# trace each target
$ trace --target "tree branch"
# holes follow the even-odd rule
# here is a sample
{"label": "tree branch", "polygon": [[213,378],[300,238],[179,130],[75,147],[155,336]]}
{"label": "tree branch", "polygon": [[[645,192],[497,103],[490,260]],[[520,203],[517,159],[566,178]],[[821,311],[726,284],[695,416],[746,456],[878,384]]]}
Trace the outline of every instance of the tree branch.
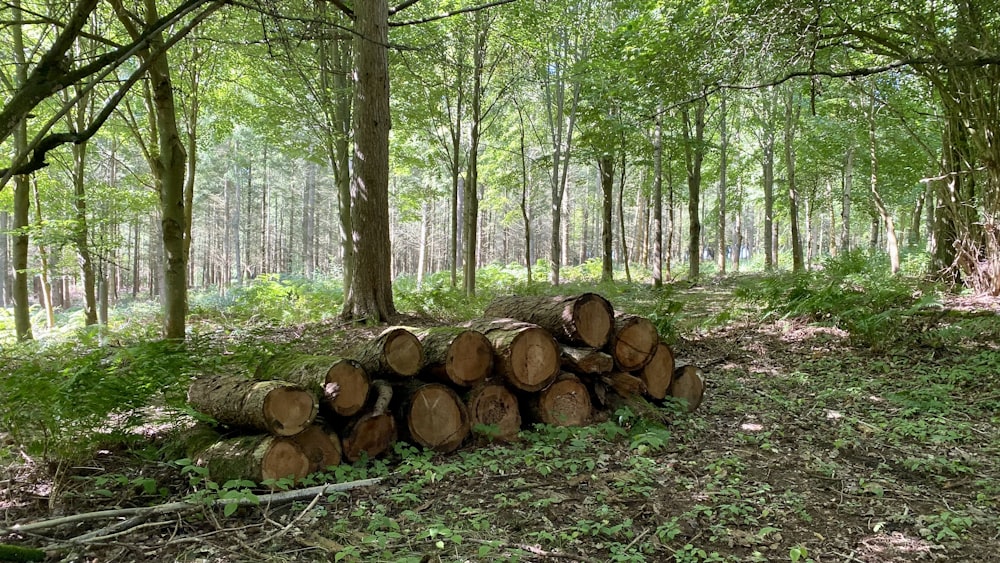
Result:
{"label": "tree branch", "polygon": [[389,9],[389,13],[390,17],[414,5],[421,0],[406,0],[398,5]]}
{"label": "tree branch", "polygon": [[465,13],[469,13],[483,10],[513,2],[517,0],[496,0],[486,4],[464,8],[420,19],[400,22],[390,22],[389,27],[399,27],[427,23],[444,19]]}

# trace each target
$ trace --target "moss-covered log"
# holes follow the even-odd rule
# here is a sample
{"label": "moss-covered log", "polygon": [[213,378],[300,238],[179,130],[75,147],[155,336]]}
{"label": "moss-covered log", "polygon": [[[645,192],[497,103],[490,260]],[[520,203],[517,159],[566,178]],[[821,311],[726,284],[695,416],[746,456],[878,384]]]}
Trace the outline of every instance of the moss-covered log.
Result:
{"label": "moss-covered log", "polygon": [[532,420],[556,426],[580,426],[585,424],[590,418],[592,411],[592,405],[588,388],[578,377],[567,372],[561,372],[552,384],[539,392],[528,397],[527,403],[530,416]]}
{"label": "moss-covered log", "polygon": [[254,381],[237,376],[222,375],[198,378],[189,385],[188,400],[192,407],[224,424],[260,430],[281,436],[288,436],[300,432],[312,423],[317,414],[318,404],[316,395],[295,384],[283,381]]}
{"label": "moss-covered log", "polygon": [[538,325],[547,330],[560,341],[579,346],[601,348],[609,341],[613,324],[613,309],[607,300],[595,293],[585,293],[578,296],[506,296],[495,299],[485,310],[484,315],[488,317],[511,318]]}
{"label": "moss-covered log", "polygon": [[342,417],[347,417],[357,414],[366,403],[370,387],[369,377],[358,361],[347,358],[301,354],[281,354],[268,359],[261,363],[255,374],[256,379],[265,380],[277,379],[295,383],[318,394],[321,398],[321,406],[329,408],[332,413]]}
{"label": "moss-covered log", "polygon": [[537,391],[549,385],[559,373],[560,355],[557,343],[548,331],[534,324],[521,322],[511,319],[482,319],[465,323],[461,326],[482,332],[494,347],[494,371],[503,377],[509,384],[518,389],[529,392]]}
{"label": "moss-covered log", "polygon": [[636,371],[641,369],[652,360],[653,356],[660,341],[656,327],[649,320],[639,316],[619,312],[615,315],[613,335],[608,344],[607,350],[614,359],[618,369],[622,371]]}
{"label": "moss-covered log", "polygon": [[462,387],[470,387],[482,381],[493,371],[493,349],[488,339],[482,333],[466,328],[441,326],[426,328],[408,328],[419,339],[424,353],[424,364],[423,373],[437,380]]}
{"label": "moss-covered log", "polygon": [[470,424],[474,432],[479,432],[493,440],[508,441],[515,439],[521,428],[521,417],[519,405],[517,398],[507,387],[499,383],[484,382],[472,388],[468,393],[465,398],[470,420]]}
{"label": "moss-covered log", "polygon": [[424,356],[421,344],[417,337],[405,328],[401,327],[389,327],[372,340],[366,341],[354,347],[348,355],[356,359],[371,377],[408,377],[416,375],[423,366]]}
{"label": "moss-covered log", "polygon": [[386,453],[397,440],[398,435],[396,420],[388,409],[394,393],[392,386],[384,380],[376,380],[371,383],[374,396],[373,405],[368,411],[347,421],[340,432],[343,456],[349,461],[354,462],[365,456],[370,459],[378,457]]}
{"label": "moss-covered log", "polygon": [[397,399],[396,411],[405,436],[416,444],[440,452],[451,452],[458,448],[469,434],[471,426],[467,408],[455,391],[445,385],[437,383],[426,383],[415,380],[409,380],[396,385],[395,391]]}
{"label": "moss-covered log", "polygon": [[671,348],[667,344],[660,342],[657,347],[651,361],[644,366],[641,371],[637,372],[639,376],[646,385],[646,393],[650,398],[661,400],[667,396],[674,375],[674,355]]}
{"label": "moss-covered log", "polygon": [[273,479],[291,478],[297,480],[307,476],[312,469],[312,463],[307,455],[291,438],[268,435],[251,435],[224,439],[210,445],[195,456],[196,463],[207,468],[209,478],[219,483],[234,479],[248,480],[258,483]]}

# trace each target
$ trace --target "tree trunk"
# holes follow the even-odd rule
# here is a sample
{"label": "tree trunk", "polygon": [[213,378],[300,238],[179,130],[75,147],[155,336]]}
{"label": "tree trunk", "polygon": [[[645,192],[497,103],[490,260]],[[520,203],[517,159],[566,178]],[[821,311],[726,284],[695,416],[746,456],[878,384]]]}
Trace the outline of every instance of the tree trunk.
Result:
{"label": "tree trunk", "polygon": [[198,378],[191,383],[188,392],[188,402],[197,410],[214,418],[221,423],[239,427],[254,428],[282,436],[294,435],[307,427],[317,415],[318,404],[313,394],[294,384],[280,381],[255,381],[232,375],[218,375]]}
{"label": "tree trunk", "polygon": [[652,270],[653,286],[657,288],[662,287],[663,281],[663,234],[662,230],[663,182],[663,172],[662,168],[663,146],[662,116],[660,114],[663,108],[659,108],[655,123],[653,146],[654,152],[654,166],[652,216]]}
{"label": "tree trunk", "polygon": [[576,376],[562,371],[553,383],[538,393],[531,396],[528,401],[528,408],[533,420],[546,424],[556,426],[582,426],[588,421],[592,413],[592,407],[589,390]]}
{"label": "tree trunk", "polygon": [[473,432],[484,434],[489,440],[510,441],[514,440],[521,427],[521,417],[517,397],[505,386],[498,383],[484,382],[472,388],[466,396],[466,404],[471,426]]}
{"label": "tree trunk", "polygon": [[[12,293],[16,336],[19,341],[33,340],[31,323],[28,282],[28,261],[29,239],[27,232],[30,222],[30,189],[28,177],[24,175],[16,175],[14,179],[13,214],[13,249],[12,264],[14,272],[14,281]],[[13,46],[16,80],[17,85],[24,85],[28,79],[27,66],[24,55],[23,34],[21,24],[22,13],[19,0],[12,8],[13,18],[16,23],[12,26]],[[25,154],[28,144],[26,120],[20,119],[12,123],[14,147],[16,154]]]}
{"label": "tree trunk", "polygon": [[455,327],[442,326],[429,328],[412,328],[408,329],[419,339],[424,355],[424,372],[442,381],[462,387],[470,387],[481,382],[487,378],[493,369],[493,349],[488,339],[482,334],[476,331]]}
{"label": "tree trunk", "polygon": [[796,103],[795,94],[790,89],[786,103],[784,141],[785,159],[788,185],[790,232],[793,260],[793,272],[800,272],[804,270],[804,264],[802,244],[799,231],[798,190],[795,177],[795,149],[794,142],[800,110]]}
{"label": "tree trunk", "polygon": [[[49,330],[55,328],[55,315],[52,297],[52,289],[50,277],[51,264],[47,247],[39,240],[37,247],[39,253],[41,297],[40,301],[46,313],[46,325]],[[35,202],[35,211],[36,225],[40,228],[43,223],[40,200],[37,182],[37,176],[32,176],[30,182]]]}
{"label": "tree trunk", "polygon": [[853,183],[853,176],[855,148],[853,142],[848,148],[848,150],[845,161],[842,198],[841,223],[840,248],[840,252],[849,252],[851,247],[850,240],[851,202]]}
{"label": "tree trunk", "polygon": [[285,354],[272,357],[262,362],[255,371],[254,378],[260,380],[279,380],[291,382],[300,386],[321,398],[320,405],[330,409],[337,416],[348,417],[357,414],[366,404],[370,388],[370,379],[360,363],[354,360],[329,356],[319,356],[300,354]]}
{"label": "tree trunk", "polygon": [[375,338],[359,345],[348,354],[356,359],[370,376],[388,376],[407,377],[416,375],[423,366],[424,356],[421,344],[417,337],[406,329],[401,327],[389,327]]}
{"label": "tree trunk", "polygon": [[660,339],[655,326],[647,319],[634,315],[616,312],[613,334],[609,342],[607,349],[614,359],[617,367],[623,371],[636,371],[641,369],[651,361],[657,349]]}
{"label": "tree trunk", "polygon": [[9,238],[8,232],[10,225],[10,214],[6,211],[0,211],[0,307],[7,308],[11,302],[10,295],[11,286],[9,275],[11,264]]}
{"label": "tree trunk", "polygon": [[654,399],[661,400],[666,397],[673,379],[674,369],[674,355],[672,349],[666,344],[661,342],[657,345],[654,355],[648,364],[639,372],[639,376],[645,385],[647,395]]}
{"label": "tree trunk", "polygon": [[355,462],[364,457],[371,459],[378,457],[388,451],[397,439],[397,425],[394,417],[388,410],[393,394],[393,387],[383,380],[376,380],[371,383],[374,394],[373,406],[371,410],[347,422],[341,431],[343,455],[348,461]]}
{"label": "tree trunk", "polygon": [[497,298],[485,308],[484,315],[488,317],[513,318],[521,321],[535,324],[550,332],[553,336],[570,344],[600,348],[609,341],[614,323],[614,312],[609,302],[599,295],[592,293],[585,293],[578,296],[564,297],[532,296],[510,296]]}
{"label": "tree trunk", "polygon": [[613,281],[613,233],[612,224],[614,169],[614,160],[611,155],[606,153],[598,159],[598,163],[602,192],[602,200],[603,204],[602,211],[602,273],[601,282],[604,283]]}
{"label": "tree trunk", "polygon": [[878,167],[877,144],[875,113],[876,109],[876,97],[873,89],[870,99],[869,126],[869,147],[871,166],[871,172],[870,187],[874,205],[882,221],[886,226],[887,251],[890,258],[891,274],[897,274],[900,268],[900,259],[897,236],[893,219],[887,208],[878,188]]}
{"label": "tree trunk", "polygon": [[398,402],[396,409],[405,435],[416,444],[443,453],[451,452],[458,448],[470,432],[470,420],[466,405],[452,389],[444,385],[436,383],[425,383],[413,380],[398,386],[395,391]]}
{"label": "tree trunk", "polygon": [[529,392],[538,391],[551,383],[558,374],[560,353],[556,341],[548,331],[534,324],[519,322],[512,319],[481,319],[465,323],[461,325],[483,333],[492,344],[494,351],[494,370],[504,377],[508,383],[518,389]]}
{"label": "tree trunk", "polygon": [[626,176],[625,172],[626,168],[626,153],[624,147],[621,152],[620,173],[620,177],[618,198],[619,231],[621,240],[622,260],[626,276],[627,283],[631,284],[630,261],[628,241],[626,236],[625,215],[623,203]]}
{"label": "tree trunk", "polygon": [[354,177],[351,190],[352,221],[356,256],[355,273],[345,299],[343,317],[347,319],[366,319],[376,322],[387,322],[396,312],[392,297],[388,205],[388,153],[390,122],[389,103],[389,85],[387,55],[388,35],[388,5],[386,0],[373,0],[355,5],[355,48],[357,55],[357,85],[355,110],[355,140]]}
{"label": "tree trunk", "polygon": [[689,237],[689,278],[692,282],[697,281],[700,275],[701,241],[700,194],[702,167],[704,156],[703,138],[707,105],[704,99],[694,103],[694,123],[691,119],[691,108],[687,106],[682,109],[685,161],[687,172],[689,199],[688,205],[690,226]]}
{"label": "tree trunk", "polygon": [[718,195],[718,213],[716,259],[717,274],[722,275],[726,274],[726,258],[727,254],[726,239],[727,187],[728,150],[729,142],[727,128],[726,99],[725,92],[723,90],[720,101],[720,153]]}
{"label": "tree trunk", "polygon": [[520,208],[524,229],[524,257],[526,269],[527,285],[532,285],[532,258],[531,254],[532,234],[530,217],[529,192],[529,179],[527,163],[526,143],[525,140],[523,111],[520,105],[515,102],[517,109],[520,126],[519,131],[519,143],[521,162],[521,187]]}

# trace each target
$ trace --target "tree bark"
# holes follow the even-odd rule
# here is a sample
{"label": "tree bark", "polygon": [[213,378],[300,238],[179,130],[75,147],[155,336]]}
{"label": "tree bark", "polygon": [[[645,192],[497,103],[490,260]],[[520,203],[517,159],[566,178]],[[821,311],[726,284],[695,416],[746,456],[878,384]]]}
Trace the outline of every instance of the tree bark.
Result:
{"label": "tree bark", "polygon": [[869,127],[869,153],[871,165],[870,188],[874,205],[882,221],[886,227],[886,248],[890,258],[890,269],[892,274],[898,273],[900,266],[900,260],[898,240],[894,222],[879,191],[878,184],[878,167],[877,140],[875,115],[876,109],[876,97],[874,89],[870,96]]}
{"label": "tree bark", "polygon": [[663,172],[662,168],[663,144],[662,118],[659,110],[655,123],[653,146],[654,152],[654,163],[652,225],[652,270],[653,286],[657,288],[662,287],[663,281],[663,227],[662,218],[663,195]]}
{"label": "tree bark", "polygon": [[338,416],[347,417],[357,414],[366,404],[370,387],[369,376],[357,360],[328,356],[318,356],[302,354],[285,354],[272,357],[261,363],[255,372],[255,378],[259,380],[282,380],[297,384],[321,398],[320,405],[329,409]]}
{"label": "tree bark", "polygon": [[552,382],[559,373],[559,351],[556,341],[549,332],[539,326],[510,319],[481,319],[473,321],[460,325],[483,333],[491,343],[494,349],[494,370],[504,377],[508,383],[520,390],[530,392],[538,391]]}
{"label": "tree bark", "polygon": [[560,345],[561,359],[561,365],[564,370],[579,374],[601,374],[611,372],[614,368],[614,359],[608,354],[592,348],[577,348],[565,345]]}
{"label": "tree bark", "polygon": [[[30,188],[27,175],[20,174],[14,177],[13,225],[12,264],[14,272],[14,280],[12,294],[14,309],[15,330],[18,341],[33,340],[30,312],[28,281],[28,261],[29,239],[27,232],[30,222]],[[23,88],[28,82],[27,64],[24,56],[23,33],[21,26],[22,14],[19,1],[13,5],[13,19],[17,22],[12,28],[16,83]],[[0,120],[0,124],[8,134],[13,131],[15,153],[22,154],[27,150],[28,142],[26,120],[22,117],[13,117],[9,122]],[[79,11],[89,8],[88,12],[94,10],[95,0],[88,0],[76,6]],[[5,111],[14,104],[15,98],[8,101]],[[35,75],[42,67],[41,62],[36,69]],[[23,111],[22,116],[28,112],[30,108]],[[70,48],[68,43],[64,49]],[[0,135],[1,139],[7,135]]]}
{"label": "tree bark", "polygon": [[667,344],[660,342],[657,346],[654,354],[649,363],[638,372],[640,378],[645,385],[647,395],[654,399],[661,400],[666,397],[673,379],[674,371],[674,355],[672,350]]}
{"label": "tree bark", "polygon": [[212,444],[195,456],[196,463],[208,469],[209,478],[219,483],[235,479],[252,481],[259,484],[268,480],[291,478],[297,481],[305,477],[312,470],[313,464],[305,452],[291,439],[268,435],[251,435],[226,439]]}
{"label": "tree bark", "polygon": [[692,124],[691,109],[686,105],[682,111],[685,159],[689,196],[688,206],[690,227],[689,234],[689,280],[693,282],[698,280],[700,273],[701,243],[700,193],[704,150],[703,140],[707,103],[702,99],[694,103],[694,120]]}
{"label": "tree bark", "polygon": [[609,302],[599,295],[592,293],[585,293],[578,296],[562,297],[534,296],[510,296],[497,298],[485,308],[484,315],[488,317],[511,318],[537,325],[548,331],[558,339],[574,345],[601,348],[609,341],[614,323],[614,312]]}
{"label": "tree bark", "polygon": [[723,90],[720,101],[720,153],[718,195],[718,211],[716,261],[718,275],[724,275],[726,271],[726,236],[727,220],[726,216],[727,210],[727,177],[729,141],[727,129],[727,113],[725,92]]}
{"label": "tree bark", "polygon": [[601,282],[604,283],[613,281],[613,233],[612,224],[614,169],[614,160],[610,154],[605,153],[598,160],[598,164],[602,193],[602,271]]}
{"label": "tree bark", "polygon": [[800,110],[797,105],[794,92],[790,90],[786,102],[784,140],[785,159],[788,185],[790,230],[793,259],[793,272],[800,272],[804,270],[803,249],[799,229],[798,211],[799,205],[798,189],[795,177],[795,152],[794,141]]}
{"label": "tree bark", "polygon": [[197,410],[214,418],[219,422],[237,427],[254,428],[281,436],[290,436],[302,431],[313,421],[317,414],[318,404],[313,394],[294,384],[280,381],[255,381],[232,375],[219,375],[195,379],[189,386],[187,401]]}

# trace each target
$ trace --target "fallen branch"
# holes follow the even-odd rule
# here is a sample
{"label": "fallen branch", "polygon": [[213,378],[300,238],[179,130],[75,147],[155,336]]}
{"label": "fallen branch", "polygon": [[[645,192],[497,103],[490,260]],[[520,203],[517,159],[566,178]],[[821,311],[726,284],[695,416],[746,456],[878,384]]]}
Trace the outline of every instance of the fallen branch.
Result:
{"label": "fallen branch", "polygon": [[37,531],[74,523],[101,519],[140,516],[139,521],[158,515],[207,507],[218,507],[235,504],[239,506],[273,505],[311,498],[315,496],[351,490],[374,485],[380,482],[382,478],[373,478],[341,483],[322,485],[303,489],[260,495],[253,499],[244,498],[232,499],[217,499],[207,504],[188,501],[181,501],[146,507],[112,509],[79,514],[26,524],[16,524],[10,527],[0,529],[0,535]]}

